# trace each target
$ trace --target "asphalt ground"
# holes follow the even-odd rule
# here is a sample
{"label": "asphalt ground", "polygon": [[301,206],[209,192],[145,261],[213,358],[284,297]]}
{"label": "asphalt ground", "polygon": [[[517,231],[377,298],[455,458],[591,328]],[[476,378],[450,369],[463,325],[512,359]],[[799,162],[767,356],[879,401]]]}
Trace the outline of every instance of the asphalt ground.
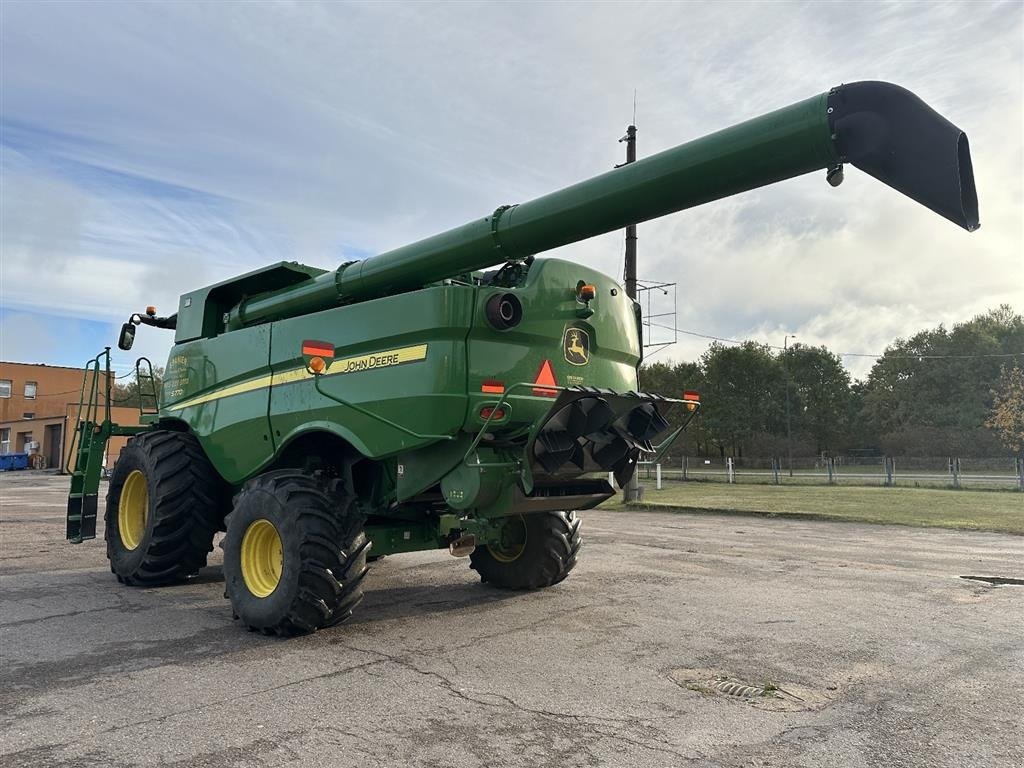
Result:
{"label": "asphalt ground", "polygon": [[579,565],[565,583],[539,593],[505,593],[482,586],[466,563],[441,552],[393,556],[372,565],[366,599],[348,624],[311,636],[282,641],[252,634],[233,623],[222,585],[219,551],[199,577],[182,586],[157,589],[123,588],[109,572],[101,540],[73,546],[62,539],[66,478],[21,472],[0,475],[0,765],[43,768],[83,766],[530,766],[1024,766],[1024,586],[987,584],[961,575],[1024,578],[1024,538],[1009,535],[825,522],[669,513],[597,511],[584,514],[585,542]]}

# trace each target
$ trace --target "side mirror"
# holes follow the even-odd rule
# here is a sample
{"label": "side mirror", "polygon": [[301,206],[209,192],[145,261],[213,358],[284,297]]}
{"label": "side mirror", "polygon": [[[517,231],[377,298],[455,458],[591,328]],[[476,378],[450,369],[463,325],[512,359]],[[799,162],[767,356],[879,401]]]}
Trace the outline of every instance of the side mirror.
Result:
{"label": "side mirror", "polygon": [[118,341],[118,348],[125,351],[132,349],[136,331],[135,327],[130,321],[122,325]]}

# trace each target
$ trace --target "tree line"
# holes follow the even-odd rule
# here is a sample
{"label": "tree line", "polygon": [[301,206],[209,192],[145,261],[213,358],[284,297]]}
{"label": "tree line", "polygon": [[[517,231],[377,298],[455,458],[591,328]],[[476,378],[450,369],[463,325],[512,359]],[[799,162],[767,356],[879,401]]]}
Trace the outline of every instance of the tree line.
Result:
{"label": "tree line", "polygon": [[[782,352],[752,341],[736,345],[712,344],[698,361],[677,363],[651,362],[640,368],[640,389],[676,398],[686,389],[699,391],[703,406],[682,439],[689,455],[749,457],[784,456],[787,452],[787,390],[789,403],[788,420],[793,456],[854,453],[912,456],[995,456],[1024,451],[1024,319],[1005,304],[949,329],[939,326],[893,342],[875,363],[865,381],[851,379],[839,355],[822,346],[795,344]],[[678,424],[684,413],[671,416]]]}

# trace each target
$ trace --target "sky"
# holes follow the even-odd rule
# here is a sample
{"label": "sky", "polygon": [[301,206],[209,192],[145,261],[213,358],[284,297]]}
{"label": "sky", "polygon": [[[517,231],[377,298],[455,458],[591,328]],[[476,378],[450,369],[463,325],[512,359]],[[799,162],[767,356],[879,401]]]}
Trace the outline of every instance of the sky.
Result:
{"label": "sky", "polygon": [[[115,341],[119,324],[148,305],[173,313],[180,293],[277,261],[293,260],[326,268],[388,250],[604,172],[623,160],[622,136],[635,108],[641,158],[856,79],[888,80],[913,91],[969,135],[983,227],[969,234],[853,168],[837,190],[815,173],[639,225],[639,278],[677,284],[673,292],[651,294],[651,313],[675,310],[679,330],[781,346],[786,335],[842,353],[873,354],[922,328],[958,323],[1005,302],[1024,312],[1024,6],[1021,2],[775,3],[152,3],[4,2],[0,11],[0,359],[75,366]],[[615,232],[544,254],[585,262],[613,276],[622,274],[623,234]],[[126,371],[139,353],[163,362],[172,342],[168,332],[142,327],[132,353],[115,353],[115,366]],[[655,329],[650,340],[678,342],[653,352],[652,360],[695,360],[709,339]],[[855,377],[865,377],[873,359],[848,355],[842,359]]]}

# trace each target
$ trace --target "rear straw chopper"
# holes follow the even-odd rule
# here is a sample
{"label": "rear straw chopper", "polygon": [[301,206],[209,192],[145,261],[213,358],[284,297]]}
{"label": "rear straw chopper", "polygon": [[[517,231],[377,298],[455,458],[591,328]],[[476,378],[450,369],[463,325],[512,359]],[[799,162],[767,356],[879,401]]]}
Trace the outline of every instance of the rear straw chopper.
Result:
{"label": "rear straw chopper", "polygon": [[[233,612],[248,627],[278,635],[312,631],[344,621],[361,598],[368,557],[430,548],[467,556],[484,581],[499,588],[533,589],[561,582],[575,565],[581,539],[577,511],[591,508],[613,495],[609,474],[621,485],[632,476],[638,460],[664,452],[701,406],[695,391],[668,398],[639,391],[641,311],[615,280],[583,265],[535,255],[557,247],[814,171],[825,171],[824,193],[842,181],[845,163],[858,168],[970,232],[980,223],[966,135],[908,91],[884,82],[851,83],[519,205],[503,206],[465,225],[330,271],[285,261],[182,295],[176,315],[134,314],[122,333],[120,348],[130,349],[137,324],[175,329],[158,412],[143,414],[143,427],[118,426],[95,395],[84,398],[67,520],[69,540],[94,538],[102,454],[111,434],[135,435],[113,469],[107,498],[105,535],[113,572],[125,584],[157,585],[187,578],[205,563],[216,530],[224,529],[224,574]],[[93,361],[96,372],[110,359],[107,352]]]}

